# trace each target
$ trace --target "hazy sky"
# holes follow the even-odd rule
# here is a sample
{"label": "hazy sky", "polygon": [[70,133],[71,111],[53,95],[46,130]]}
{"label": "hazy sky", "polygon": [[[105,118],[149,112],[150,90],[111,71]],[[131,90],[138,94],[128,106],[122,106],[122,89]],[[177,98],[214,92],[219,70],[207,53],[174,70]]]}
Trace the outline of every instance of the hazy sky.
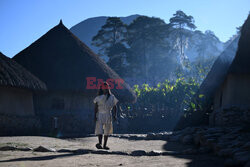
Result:
{"label": "hazy sky", "polygon": [[103,16],[126,16],[136,14],[159,17],[163,19],[168,23],[170,17],[174,14],[176,10],[183,10],[185,13],[194,17],[197,29],[202,31],[211,30],[224,42],[230,38],[236,31],[236,27],[242,25],[250,10],[250,0],[0,0],[0,51],[7,56],[12,57],[19,52],[28,46],[51,28],[58,24],[60,19],[63,19],[63,23],[69,28],[82,21],[90,17]]}

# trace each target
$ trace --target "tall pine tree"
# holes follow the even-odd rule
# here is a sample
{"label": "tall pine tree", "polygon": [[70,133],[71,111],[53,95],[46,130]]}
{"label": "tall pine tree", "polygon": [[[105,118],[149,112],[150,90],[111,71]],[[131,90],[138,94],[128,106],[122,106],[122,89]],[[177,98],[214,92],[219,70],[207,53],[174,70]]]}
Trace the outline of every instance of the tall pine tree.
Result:
{"label": "tall pine tree", "polygon": [[124,64],[126,53],[125,41],[126,29],[126,25],[121,21],[119,17],[109,17],[106,21],[106,22],[98,32],[92,39],[92,44],[100,48],[99,53],[100,54],[108,56],[109,59],[107,64],[119,74],[122,75],[124,68]]}
{"label": "tall pine tree", "polygon": [[186,63],[185,48],[186,47],[188,42],[188,38],[190,37],[189,31],[185,31],[188,29],[192,29],[190,30],[196,29],[196,26],[195,26],[193,17],[191,16],[186,15],[183,11],[179,10],[172,16],[174,17],[170,18],[170,22],[169,24],[171,25],[173,33],[176,38],[176,45],[178,48],[180,55],[180,59],[184,64]]}
{"label": "tall pine tree", "polygon": [[[162,20],[158,18],[143,16],[141,16],[136,19],[128,26],[127,31],[128,31],[127,40],[128,46],[129,44],[130,51],[128,55],[128,60],[132,74],[137,75],[137,77],[141,77],[147,81],[149,77],[150,71],[152,74],[152,67],[158,66],[156,64],[162,62],[163,59],[160,54],[162,54],[163,50],[167,48],[167,43],[166,39],[168,32],[168,25]],[[159,66],[156,68],[160,68]]]}

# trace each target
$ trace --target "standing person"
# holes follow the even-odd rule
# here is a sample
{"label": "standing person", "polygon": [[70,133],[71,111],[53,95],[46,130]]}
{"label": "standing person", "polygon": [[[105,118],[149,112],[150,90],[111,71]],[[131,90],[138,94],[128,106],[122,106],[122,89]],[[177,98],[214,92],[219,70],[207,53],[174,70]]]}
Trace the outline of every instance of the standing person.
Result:
{"label": "standing person", "polygon": [[[109,85],[105,82],[100,86],[100,87],[98,91],[98,95],[94,100],[95,106],[95,110],[94,119],[96,123],[95,132],[95,133],[98,137],[99,144],[98,142],[95,146],[99,149],[109,149],[109,147],[107,147],[108,136],[113,133],[112,116],[112,108],[114,111],[114,115],[113,117],[115,122],[117,118],[116,113],[116,109],[117,111],[116,105],[118,101],[116,97],[111,93]],[[104,143],[102,148],[102,140],[104,134]]]}

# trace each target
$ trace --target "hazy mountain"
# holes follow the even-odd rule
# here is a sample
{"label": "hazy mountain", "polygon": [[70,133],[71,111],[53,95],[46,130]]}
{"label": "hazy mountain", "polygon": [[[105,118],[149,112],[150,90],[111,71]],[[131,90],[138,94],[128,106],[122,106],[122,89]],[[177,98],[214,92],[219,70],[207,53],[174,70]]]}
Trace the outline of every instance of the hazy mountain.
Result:
{"label": "hazy mountain", "polygon": [[[92,45],[91,46],[92,38],[92,37],[96,35],[101,28],[105,23],[107,18],[109,18],[106,16],[102,16],[98,17],[95,17],[87,19],[81,22],[70,28],[70,31],[75,35],[82,41],[87,45],[96,53],[98,53],[98,48]],[[126,24],[129,24],[136,18],[141,15],[133,15],[125,17],[120,17],[122,21]]]}
{"label": "hazy mountain", "polygon": [[194,61],[200,58],[205,57],[203,58],[215,57],[219,56],[224,49],[225,48],[224,43],[219,40],[218,37],[215,36],[212,31],[207,30],[205,33],[198,31],[191,32],[192,35],[191,36],[189,44],[185,53],[188,58],[190,61]]}
{"label": "hazy mountain", "polygon": [[[191,38],[188,43],[187,47],[185,50],[185,54],[191,62],[192,61],[193,61],[198,57],[203,54],[207,56],[218,56],[224,49],[224,43],[219,40],[215,35],[211,37],[211,34],[205,32],[205,33],[194,31],[195,32],[190,32],[192,37]],[[70,31],[86,44],[96,53],[98,53],[98,48],[92,45],[91,46],[92,38],[93,36],[97,34],[97,33],[100,29],[105,23],[107,18],[109,17],[106,16],[103,16],[99,17],[95,17],[87,19],[77,24],[71,28],[70,27]],[[125,17],[120,17],[122,21],[126,24],[129,24],[136,18],[141,15],[133,15]],[[202,48],[204,53],[198,53],[202,50]]]}
{"label": "hazy mountain", "polygon": [[[218,55],[219,56],[224,49],[226,45],[222,42],[215,36],[213,32],[208,30],[204,32],[198,31],[185,30],[189,36],[187,41],[185,41],[185,49],[184,53],[186,57],[191,62],[198,61],[201,59],[208,58],[206,59],[212,58],[214,61]],[[70,31],[86,44],[97,54],[100,49],[92,45],[91,46],[93,36],[95,36],[101,28],[106,22],[108,16],[103,16],[99,17],[95,17],[87,19],[77,24],[70,29]],[[176,35],[171,33],[167,40],[171,44],[172,50],[176,50],[179,46],[176,42]],[[141,15],[132,15],[127,17],[120,17],[122,21],[126,24],[130,24],[134,20]],[[175,68],[175,63],[172,67],[167,66],[167,71],[171,73]],[[136,79],[132,77],[130,84],[134,82],[139,83],[141,82]],[[171,49],[165,52],[169,52],[174,57],[176,53],[171,51]],[[107,62],[109,57],[103,56],[101,57]],[[177,64],[181,62],[180,60],[177,60]],[[153,65],[149,62],[148,66]],[[145,81],[140,81],[143,83]],[[211,64],[214,62],[210,62]]]}

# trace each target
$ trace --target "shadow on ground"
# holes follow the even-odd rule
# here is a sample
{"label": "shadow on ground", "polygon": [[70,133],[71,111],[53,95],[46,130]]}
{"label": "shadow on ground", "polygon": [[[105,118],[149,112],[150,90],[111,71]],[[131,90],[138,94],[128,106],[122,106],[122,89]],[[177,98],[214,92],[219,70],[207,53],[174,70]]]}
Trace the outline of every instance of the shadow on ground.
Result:
{"label": "shadow on ground", "polygon": [[[224,159],[216,156],[211,153],[209,154],[203,154],[191,155],[175,154],[169,155],[177,158],[188,159],[191,161],[186,164],[187,167],[220,167],[224,166]],[[167,151],[176,152],[180,152],[185,150],[186,149],[195,147],[192,145],[184,145],[180,143],[172,142],[167,142],[163,145],[163,149]]]}
{"label": "shadow on ground", "polygon": [[[144,145],[145,143],[145,147],[149,147],[151,150],[150,145],[154,150],[156,145],[153,145],[158,142],[159,144],[159,148],[162,147],[162,151],[164,151],[164,155],[159,155],[163,158],[165,157],[163,156],[173,157],[179,159],[185,159],[189,161],[185,164],[185,166],[190,167],[208,167],[212,166],[215,167],[224,166],[224,159],[214,156],[216,155],[210,154],[188,155],[180,154],[181,152],[185,150],[194,147],[190,145],[185,145],[178,143],[174,142],[160,141],[151,140],[152,144],[145,141],[141,140],[137,142],[133,143],[134,142],[126,139],[121,139],[113,140],[115,139],[111,140],[111,141],[113,145],[114,146],[119,143],[120,143],[122,148],[127,147],[133,147],[136,151],[136,147],[138,149],[143,148],[143,145],[142,147],[134,146],[140,144]],[[73,157],[74,156],[88,154],[110,155],[125,156],[130,156],[128,157],[134,156],[129,153],[130,152],[122,151],[118,151],[121,149],[117,148],[111,151],[101,150],[89,149],[85,148],[81,148],[79,149],[73,150],[69,150],[63,149],[59,152],[52,153],[48,153],[51,155],[36,156],[28,157],[16,158],[5,160],[0,160],[0,163],[9,162],[32,161],[43,161],[56,159],[61,158]],[[90,148],[90,144],[92,145],[96,142],[96,138],[85,138],[80,142],[86,143]],[[89,143],[88,143],[90,139],[94,140]],[[145,155],[149,157],[149,154]],[[146,148],[143,149],[147,150]],[[149,151],[148,149],[147,154]]]}
{"label": "shadow on ground", "polygon": [[30,157],[19,158],[7,160],[1,160],[0,163],[7,162],[23,161],[38,161],[51,160],[56,158],[60,158],[72,156],[77,155],[73,153],[65,153],[67,154],[51,155],[44,156]]}

